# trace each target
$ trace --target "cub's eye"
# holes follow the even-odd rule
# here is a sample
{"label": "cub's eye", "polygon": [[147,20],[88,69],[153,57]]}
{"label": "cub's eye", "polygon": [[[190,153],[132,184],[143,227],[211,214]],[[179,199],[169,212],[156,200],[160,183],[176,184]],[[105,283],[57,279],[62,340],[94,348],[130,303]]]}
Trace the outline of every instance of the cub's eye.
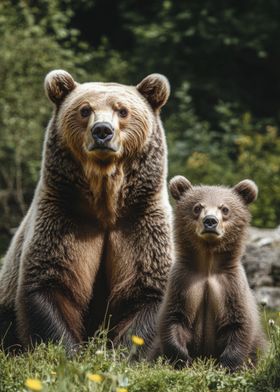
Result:
{"label": "cub's eye", "polygon": [[120,117],[124,118],[128,116],[128,110],[126,108],[122,108],[118,110],[118,113]]}
{"label": "cub's eye", "polygon": [[80,109],[80,113],[83,118],[89,117],[92,111],[91,107],[89,106],[85,106]]}
{"label": "cub's eye", "polygon": [[229,211],[230,210],[226,207],[222,207],[222,212],[224,215],[228,215]]}
{"label": "cub's eye", "polygon": [[195,205],[193,209],[193,211],[195,215],[199,215],[202,209],[202,206],[200,205]]}

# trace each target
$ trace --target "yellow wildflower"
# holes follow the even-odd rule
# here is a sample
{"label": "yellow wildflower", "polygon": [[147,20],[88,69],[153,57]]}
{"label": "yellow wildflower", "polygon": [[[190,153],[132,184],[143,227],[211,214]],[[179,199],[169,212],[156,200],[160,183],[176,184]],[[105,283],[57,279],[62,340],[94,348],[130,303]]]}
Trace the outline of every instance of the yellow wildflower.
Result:
{"label": "yellow wildflower", "polygon": [[104,379],[104,377],[98,374],[96,374],[88,373],[87,376],[87,378],[91,381],[98,383],[101,383]]}
{"label": "yellow wildflower", "polygon": [[42,382],[38,379],[35,379],[29,378],[25,381],[25,385],[29,390],[34,391],[41,391],[43,388]]}
{"label": "yellow wildflower", "polygon": [[117,392],[128,392],[128,389],[127,388],[119,387],[121,388],[117,388],[116,391]]}
{"label": "yellow wildflower", "polygon": [[50,375],[56,376],[57,373],[54,371],[49,372],[52,374]]}
{"label": "yellow wildflower", "polygon": [[134,335],[132,335],[132,339],[131,337],[133,344],[134,344],[138,346],[140,346],[144,345],[144,339],[141,337]]}

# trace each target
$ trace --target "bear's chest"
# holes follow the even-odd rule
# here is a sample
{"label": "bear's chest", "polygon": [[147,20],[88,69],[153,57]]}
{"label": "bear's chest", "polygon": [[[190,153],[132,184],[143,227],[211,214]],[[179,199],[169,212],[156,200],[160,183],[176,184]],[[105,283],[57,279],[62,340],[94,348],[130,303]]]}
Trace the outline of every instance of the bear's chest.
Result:
{"label": "bear's chest", "polygon": [[216,339],[219,320],[224,311],[225,297],[224,299],[225,294],[221,280],[217,275],[214,274],[206,277],[198,275],[194,276],[186,292],[186,303],[188,319],[190,321],[193,333],[193,339],[192,346],[195,353],[197,355],[215,356],[216,348]]}
{"label": "bear's chest", "polygon": [[124,180],[124,174],[122,166],[117,167],[116,165],[111,166],[107,171],[103,172],[94,171],[94,166],[90,165],[85,167],[86,178],[89,185],[89,191],[87,197],[91,212],[97,219],[103,228],[113,227],[118,216],[118,212],[122,204],[122,194],[121,190]]}

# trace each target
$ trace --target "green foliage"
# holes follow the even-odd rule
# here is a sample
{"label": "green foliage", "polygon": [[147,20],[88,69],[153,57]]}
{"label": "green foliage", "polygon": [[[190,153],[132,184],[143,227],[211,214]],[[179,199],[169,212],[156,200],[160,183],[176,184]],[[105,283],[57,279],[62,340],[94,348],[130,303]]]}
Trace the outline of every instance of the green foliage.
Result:
{"label": "green foliage", "polygon": [[259,200],[252,209],[254,218],[252,223],[258,226],[273,227],[279,225],[279,158],[279,77],[278,72],[280,64],[275,36],[280,38],[278,18],[280,3],[273,0],[253,2],[223,2],[198,0],[194,2],[172,1],[168,0],[151,2],[140,9],[135,0],[122,2],[121,9],[129,30],[133,36],[136,43],[133,48],[132,63],[136,70],[142,74],[141,64],[145,58],[145,73],[159,71],[165,73],[170,78],[173,94],[166,110],[165,124],[168,134],[170,175],[181,173],[186,175],[195,183],[215,183],[232,185],[245,177],[249,177],[256,181],[260,189]]}
{"label": "green foliage", "polygon": [[219,120],[215,131],[209,121],[201,121],[195,113],[189,93],[189,85],[185,82],[177,91],[175,97],[177,101],[177,112],[169,116],[166,122],[168,133],[170,165],[170,176],[181,173],[186,176],[194,183],[233,185],[245,178],[252,178],[259,186],[259,197],[257,202],[252,206],[253,224],[260,227],[275,227],[280,221],[279,199],[280,189],[280,179],[278,175],[280,171],[280,140],[277,126],[268,120],[264,119],[260,120],[253,119],[249,111],[241,114],[237,105],[220,102],[215,108],[216,115]]}
{"label": "green foliage", "polygon": [[203,116],[211,117],[212,107],[220,100],[227,102],[239,102],[244,106],[252,110],[261,112],[265,108],[267,112],[280,111],[276,103],[274,94],[279,93],[278,84],[274,84],[278,77],[279,60],[274,57],[278,50],[277,43],[271,39],[280,36],[280,31],[277,16],[280,10],[280,4],[273,0],[261,0],[256,3],[251,1],[243,2],[228,2],[199,0],[194,2],[174,1],[167,0],[151,2],[140,8],[136,0],[121,2],[125,19],[138,45],[134,46],[134,60],[139,65],[145,57],[146,70],[151,72],[157,69],[167,74],[177,89],[185,79],[190,82],[196,106]]}
{"label": "green foliage", "polygon": [[227,124],[225,127],[229,127],[230,132],[235,135],[232,151],[235,151],[233,170],[235,182],[245,178],[252,178],[259,186],[259,195],[257,203],[252,205],[252,211],[254,219],[253,222],[256,226],[265,227],[274,227],[280,222],[280,212],[277,206],[279,202],[280,186],[280,179],[278,175],[280,168],[280,139],[278,133],[278,128],[269,121],[264,119],[260,120],[253,120],[249,112],[245,113],[237,119],[230,110],[225,116],[222,116],[222,121]]}
{"label": "green foliage", "polygon": [[[189,84],[185,82],[177,91],[175,95],[176,100],[177,112],[170,115],[166,121],[166,125],[169,144],[169,148],[170,176],[180,173],[188,177],[194,183],[216,184],[221,183],[229,183],[231,179],[231,169],[225,173],[225,164],[229,169],[232,163],[226,153],[226,151],[220,156],[222,141],[218,133],[212,130],[209,121],[201,121],[195,113],[191,97],[189,93]],[[224,150],[229,146],[225,143]]]}

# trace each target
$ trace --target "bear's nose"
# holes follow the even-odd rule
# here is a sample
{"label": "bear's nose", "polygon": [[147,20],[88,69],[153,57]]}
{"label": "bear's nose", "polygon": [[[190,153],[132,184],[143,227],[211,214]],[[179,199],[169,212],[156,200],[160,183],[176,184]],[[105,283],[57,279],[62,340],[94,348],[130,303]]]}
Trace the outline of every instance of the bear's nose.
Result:
{"label": "bear's nose", "polygon": [[95,123],[91,130],[92,136],[95,141],[100,142],[104,142],[109,141],[112,139],[114,132],[114,130],[112,126],[109,122],[98,122],[96,123]]}
{"label": "bear's nose", "polygon": [[215,215],[208,215],[206,216],[205,216],[203,220],[204,228],[207,229],[215,229],[217,226],[219,222]]}

